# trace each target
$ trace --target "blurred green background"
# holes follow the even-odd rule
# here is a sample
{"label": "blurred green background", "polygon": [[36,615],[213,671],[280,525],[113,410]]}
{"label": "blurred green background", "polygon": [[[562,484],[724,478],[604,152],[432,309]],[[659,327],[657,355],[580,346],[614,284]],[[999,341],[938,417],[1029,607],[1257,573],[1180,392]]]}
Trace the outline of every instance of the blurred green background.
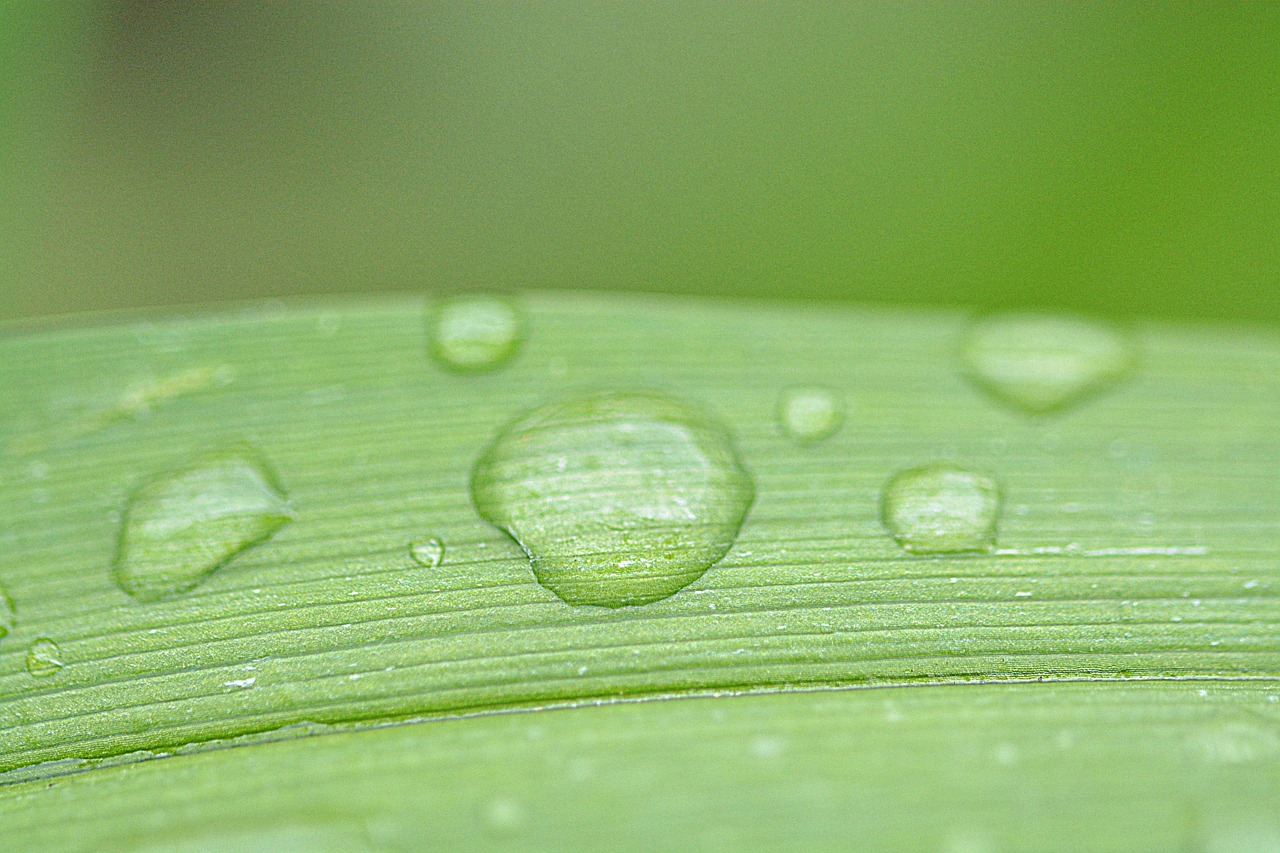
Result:
{"label": "blurred green background", "polygon": [[231,298],[470,287],[620,289],[992,307],[1059,306],[1107,313],[1280,322],[1280,3],[1203,3],[420,3],[49,2],[0,3],[0,319],[100,308],[179,305]]}

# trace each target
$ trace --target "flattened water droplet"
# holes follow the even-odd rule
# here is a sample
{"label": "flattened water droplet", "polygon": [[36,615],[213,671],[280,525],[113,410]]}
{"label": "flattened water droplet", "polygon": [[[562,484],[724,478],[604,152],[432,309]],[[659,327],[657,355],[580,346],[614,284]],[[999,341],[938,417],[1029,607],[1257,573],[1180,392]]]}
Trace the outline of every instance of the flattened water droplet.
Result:
{"label": "flattened water droplet", "polygon": [[124,591],[140,601],[153,601],[189,590],[241,552],[269,538],[294,516],[276,479],[263,460],[247,447],[238,447],[204,457],[143,484],[130,498],[125,508],[114,567],[115,580]]}
{"label": "flattened water droplet", "polygon": [[421,565],[430,568],[437,568],[442,562],[445,551],[445,544],[438,538],[433,537],[426,539],[413,541],[410,546],[410,553],[412,558]]}
{"label": "flattened water droplet", "polygon": [[785,389],[779,399],[778,417],[783,431],[787,436],[801,444],[806,444],[819,442],[831,436],[839,429],[844,417],[844,405],[842,399],[830,389],[812,386]]}
{"label": "flattened water droplet", "polygon": [[703,575],[732,546],[754,496],[754,484],[738,459],[726,428],[683,404],[660,396],[609,392],[548,405],[512,422],[478,460],[471,481],[473,499],[480,516],[508,532],[526,551],[538,581],[569,604],[614,607],[646,604],[668,597]]}
{"label": "flattened water droplet", "polygon": [[1116,329],[1104,323],[1070,315],[1019,314],[989,316],[972,324],[963,344],[962,352],[967,374],[981,387],[995,397],[1034,413],[1042,413],[1067,407],[1118,379],[1131,368],[1135,358],[1131,343]]}
{"label": "flattened water droplet", "polygon": [[442,300],[433,314],[430,342],[432,355],[445,367],[459,371],[480,371],[494,369],[510,358],[518,347],[521,333],[521,320],[514,307],[503,299],[488,294],[466,294]]}
{"label": "flattened water droplet", "polygon": [[25,664],[27,672],[34,677],[42,678],[54,675],[63,668],[64,664],[59,647],[53,640],[46,638],[38,638],[29,647]]}
{"label": "flattened water droplet", "polygon": [[882,518],[884,525],[902,548],[915,554],[935,554],[985,551],[993,546],[1000,502],[999,486],[990,478],[958,468],[938,465],[906,470],[895,476],[885,488],[882,499]]}

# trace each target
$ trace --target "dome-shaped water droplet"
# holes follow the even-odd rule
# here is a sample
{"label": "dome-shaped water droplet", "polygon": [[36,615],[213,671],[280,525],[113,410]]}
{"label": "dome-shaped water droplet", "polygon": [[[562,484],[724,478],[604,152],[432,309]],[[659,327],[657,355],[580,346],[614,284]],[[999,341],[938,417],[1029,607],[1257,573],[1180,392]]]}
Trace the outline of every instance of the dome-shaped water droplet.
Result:
{"label": "dome-shaped water droplet", "polygon": [[410,555],[420,565],[430,568],[436,568],[441,564],[445,553],[445,546],[442,540],[435,537],[415,541],[410,545]]}
{"label": "dome-shaped water droplet", "polygon": [[831,436],[839,429],[844,417],[844,407],[842,399],[833,391],[822,387],[807,386],[785,389],[779,399],[778,416],[782,430],[789,437],[799,443],[806,444],[819,442]]}
{"label": "dome-shaped water droplet", "polygon": [[673,400],[647,394],[604,393],[545,406],[511,423],[477,462],[470,485],[479,514],[511,535],[528,554],[537,580],[569,604],[614,607],[645,604],[666,598],[700,577],[729,551],[755,494],[752,480],[740,464],[726,429],[701,413]]}
{"label": "dome-shaped water droplet", "polygon": [[445,367],[459,371],[479,371],[493,369],[509,359],[518,347],[521,333],[521,320],[515,308],[503,299],[488,294],[467,294],[444,299],[436,307],[431,319],[430,345],[433,356]]}
{"label": "dome-shaped water droplet", "polygon": [[25,666],[29,674],[38,678],[44,678],[55,674],[63,668],[64,664],[59,646],[52,640],[47,638],[39,638],[32,643],[28,650]]}
{"label": "dome-shaped water droplet", "polygon": [[916,554],[934,554],[984,551],[993,546],[1000,502],[998,485],[990,478],[962,469],[939,465],[912,469],[899,473],[886,485],[882,500],[882,517],[884,525],[903,549]]}
{"label": "dome-shaped water droplet", "polygon": [[977,384],[995,397],[1034,413],[1046,412],[1067,407],[1121,377],[1134,363],[1134,354],[1131,344],[1118,330],[1100,322],[1068,315],[1006,314],[983,318],[970,326],[962,348],[966,371]]}
{"label": "dome-shaped water droplet", "polygon": [[293,517],[285,497],[265,462],[249,449],[241,447],[206,456],[145,483],[130,498],[124,510],[114,570],[115,580],[126,593],[141,601],[152,601],[188,590],[243,551],[268,539]]}

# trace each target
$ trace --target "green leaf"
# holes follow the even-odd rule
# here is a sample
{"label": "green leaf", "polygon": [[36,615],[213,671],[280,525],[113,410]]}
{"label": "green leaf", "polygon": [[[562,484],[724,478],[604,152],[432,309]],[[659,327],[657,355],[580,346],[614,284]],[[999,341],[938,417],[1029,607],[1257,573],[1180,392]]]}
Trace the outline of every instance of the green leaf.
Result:
{"label": "green leaf", "polygon": [[[317,849],[351,847],[705,848],[1064,849],[1141,849],[1215,844],[1240,832],[1273,844],[1280,678],[1280,342],[1270,331],[1150,324],[1127,329],[1139,356],[1132,372],[1056,412],[1037,415],[1000,403],[970,379],[959,355],[969,320],[958,313],[789,307],[612,296],[528,295],[519,307],[524,337],[508,363],[486,373],[456,373],[430,357],[428,307],[416,299],[252,308],[160,322],[112,323],[11,334],[1,343],[0,581],[15,603],[12,632],[0,645],[0,807],[13,849],[103,849],[144,842],[162,849]],[[687,587],[654,604],[616,609],[570,605],[536,582],[527,554],[475,510],[469,487],[473,467],[504,427],[547,403],[636,389],[655,391],[727,427],[756,497],[727,555]],[[138,602],[115,583],[112,556],[139,484],[240,441],[269,461],[295,519],[253,548],[238,549],[189,591]],[[970,554],[909,554],[881,523],[884,489],[900,472],[939,463],[990,478],[1000,493],[994,543]],[[843,401],[843,422],[825,441],[790,439],[778,403],[795,386],[828,388]],[[555,706],[576,710],[353,731],[379,724]],[[38,638],[56,643],[62,668],[37,680],[24,663]],[[781,694],[595,709],[602,702],[744,692]],[[412,553],[432,536],[444,543],[438,566]],[[929,520],[928,501],[913,504],[913,524]],[[597,768],[575,782],[575,759]],[[817,696],[794,691],[871,686]]]}

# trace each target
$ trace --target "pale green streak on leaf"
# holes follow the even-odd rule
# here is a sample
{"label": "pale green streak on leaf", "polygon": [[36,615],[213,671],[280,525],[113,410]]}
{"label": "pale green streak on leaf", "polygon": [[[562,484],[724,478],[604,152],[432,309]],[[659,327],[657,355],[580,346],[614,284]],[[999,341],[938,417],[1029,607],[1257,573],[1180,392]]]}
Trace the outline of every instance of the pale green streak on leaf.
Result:
{"label": "pale green streak on leaf", "polygon": [[801,693],[659,702],[484,717],[331,735],[170,758],[11,787],[0,792],[0,821],[11,849],[89,851],[124,849],[206,851],[233,838],[244,849],[318,850],[422,851],[445,850],[670,851],[1045,851],[1269,851],[1280,841],[1280,708],[1277,684],[1041,684],[1034,683]]}
{"label": "pale green streak on leaf", "polygon": [[3,638],[13,630],[14,616],[14,608],[12,600],[2,586],[0,586],[0,638]]}
{"label": "pale green streak on leaf", "polygon": [[[1280,678],[1280,434],[1280,343],[1270,331],[1148,324],[1131,329],[1142,363],[1123,383],[1044,420],[996,404],[967,380],[958,354],[967,319],[956,313],[790,307],[622,297],[529,295],[520,355],[492,373],[457,375],[429,358],[422,300],[354,302],[307,308],[251,308],[139,326],[123,324],[8,335],[0,347],[0,442],[32,432],[73,401],[126,391],[139,375],[169,376],[196,365],[227,365],[237,379],[216,393],[175,396],[144,419],[125,419],[0,466],[0,579],[17,603],[21,635],[0,642],[0,769],[171,749],[304,723],[360,724],[470,712],[738,690],[1038,679]],[[611,389],[647,388],[697,407],[728,428],[757,496],[730,552],[692,585],[656,604],[612,610],[570,607],[535,582],[527,555],[477,513],[466,487],[473,466],[503,424],[552,400]],[[251,441],[287,485],[297,519],[183,595],[143,604],[120,594],[109,569],[123,510],[139,481],[236,440]],[[881,488],[897,472],[941,459],[991,475],[1005,495],[994,549],[984,554],[927,557],[904,553],[880,522]],[[777,431],[777,395],[799,385],[826,387],[857,403],[857,419],[819,445],[798,446]],[[34,681],[24,669],[27,642],[53,636],[70,663],[56,678]],[[417,565],[406,546],[427,531],[449,544],[449,558],[433,570]]]}

